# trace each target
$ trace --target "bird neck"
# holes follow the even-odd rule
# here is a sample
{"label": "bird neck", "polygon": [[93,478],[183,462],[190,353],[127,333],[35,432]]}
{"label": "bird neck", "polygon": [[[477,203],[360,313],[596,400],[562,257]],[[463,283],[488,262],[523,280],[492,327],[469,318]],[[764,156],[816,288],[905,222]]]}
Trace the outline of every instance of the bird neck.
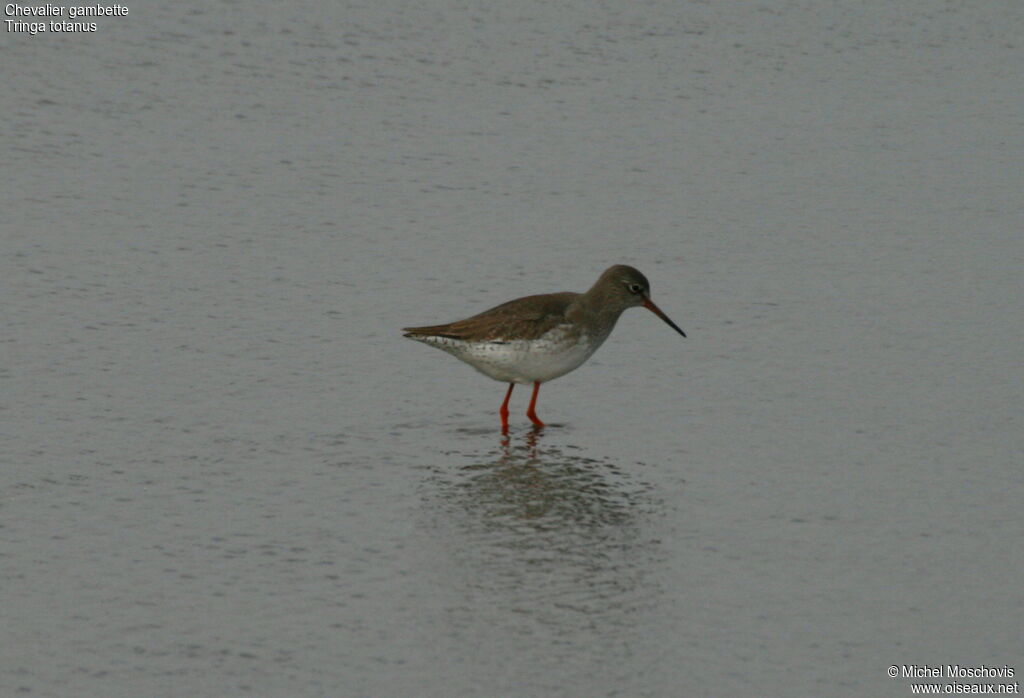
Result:
{"label": "bird neck", "polygon": [[586,324],[596,333],[603,335],[610,333],[625,308],[615,303],[606,290],[598,286],[594,286],[585,293],[581,294],[576,300],[577,310],[586,320]]}

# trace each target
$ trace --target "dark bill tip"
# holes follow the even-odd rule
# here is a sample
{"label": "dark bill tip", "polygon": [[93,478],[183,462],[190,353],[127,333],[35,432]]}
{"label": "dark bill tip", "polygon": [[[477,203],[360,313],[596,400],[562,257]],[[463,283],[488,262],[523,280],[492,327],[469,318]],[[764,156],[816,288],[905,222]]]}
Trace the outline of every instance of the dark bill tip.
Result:
{"label": "dark bill tip", "polygon": [[643,306],[651,311],[659,317],[682,336],[685,338],[686,336],[685,332],[679,327],[648,298],[644,298]]}

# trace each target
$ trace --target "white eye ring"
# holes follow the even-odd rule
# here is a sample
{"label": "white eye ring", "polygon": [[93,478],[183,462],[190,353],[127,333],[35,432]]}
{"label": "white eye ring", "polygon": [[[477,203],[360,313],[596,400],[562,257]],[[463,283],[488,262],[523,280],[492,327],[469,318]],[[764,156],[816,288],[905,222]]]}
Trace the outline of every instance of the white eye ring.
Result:
{"label": "white eye ring", "polygon": [[642,286],[638,284],[631,284],[627,287],[629,291],[634,294],[638,294],[642,292]]}

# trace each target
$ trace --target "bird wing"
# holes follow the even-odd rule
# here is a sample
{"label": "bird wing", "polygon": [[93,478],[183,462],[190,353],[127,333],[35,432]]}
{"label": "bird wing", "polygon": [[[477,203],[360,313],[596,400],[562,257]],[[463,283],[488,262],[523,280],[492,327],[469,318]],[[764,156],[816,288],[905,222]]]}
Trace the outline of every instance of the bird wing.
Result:
{"label": "bird wing", "polygon": [[507,302],[466,319],[443,325],[404,328],[408,336],[439,336],[468,341],[507,341],[511,339],[533,339],[539,337],[559,325],[567,322],[567,312],[572,302],[580,294],[567,292],[524,297]]}

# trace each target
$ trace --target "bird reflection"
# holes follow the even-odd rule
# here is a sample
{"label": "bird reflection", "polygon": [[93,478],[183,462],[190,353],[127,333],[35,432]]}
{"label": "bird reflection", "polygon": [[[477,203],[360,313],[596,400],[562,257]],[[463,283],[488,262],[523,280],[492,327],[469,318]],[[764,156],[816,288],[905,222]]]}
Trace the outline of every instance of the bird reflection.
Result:
{"label": "bird reflection", "polygon": [[647,484],[638,481],[615,464],[583,455],[581,447],[545,444],[543,431],[532,431],[501,440],[497,448],[480,455],[452,452],[445,454],[455,462],[436,470],[427,504],[434,511],[455,562],[471,576],[473,589],[500,588],[503,595],[494,602],[512,606],[517,612],[605,614],[634,605],[656,590],[642,582],[655,558],[660,556],[660,541],[643,539],[641,520],[660,507]]}
{"label": "bird reflection", "polygon": [[530,429],[517,443],[508,437],[502,438],[500,450],[483,459],[461,465],[459,471],[463,477],[454,487],[452,493],[467,510],[483,515],[490,526],[496,526],[503,522],[514,527],[517,522],[527,522],[539,529],[574,529],[605,524],[624,524],[634,517],[629,500],[638,493],[629,491],[639,486],[635,483],[627,490],[626,477],[620,469],[611,464],[566,451],[557,446],[540,446],[541,433]]}

